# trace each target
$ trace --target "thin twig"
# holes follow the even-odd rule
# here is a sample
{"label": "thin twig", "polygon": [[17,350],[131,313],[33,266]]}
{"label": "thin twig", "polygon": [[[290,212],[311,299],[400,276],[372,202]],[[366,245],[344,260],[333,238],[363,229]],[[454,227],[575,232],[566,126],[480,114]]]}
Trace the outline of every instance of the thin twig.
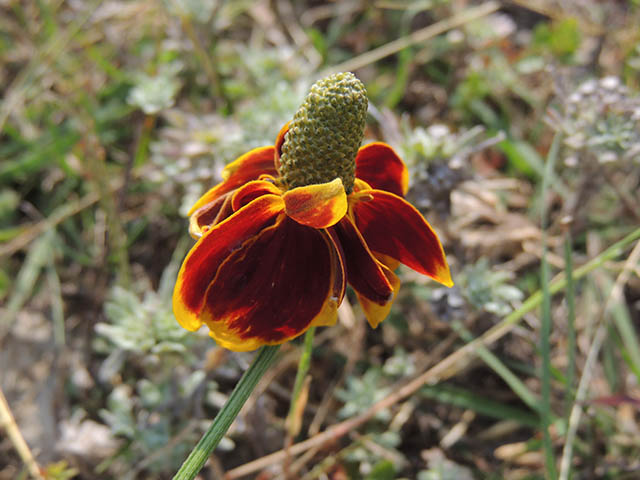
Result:
{"label": "thin twig", "polygon": [[585,364],[569,419],[569,423],[561,460],[559,480],[568,480],[569,476],[574,444],[580,422],[584,400],[588,391],[600,349],[606,337],[608,325],[604,318],[611,306],[621,298],[624,285],[626,284],[635,266],[640,259],[640,242],[637,242],[626,262],[623,270],[618,276],[609,296],[603,312],[603,317],[591,343]]}
{"label": "thin twig", "polygon": [[27,468],[31,477],[44,480],[44,476],[30,449],[21,433],[2,390],[0,387],[0,429],[5,429],[8,437],[23,462]]}
{"label": "thin twig", "polygon": [[380,60],[388,56],[395,54],[408,47],[425,41],[452,29],[488,15],[498,10],[501,6],[500,2],[494,1],[489,1],[478,6],[467,9],[457,14],[416,31],[406,36],[399,38],[384,45],[364,53],[344,62],[323,71],[318,76],[323,77],[335,72],[344,71],[353,71]]}

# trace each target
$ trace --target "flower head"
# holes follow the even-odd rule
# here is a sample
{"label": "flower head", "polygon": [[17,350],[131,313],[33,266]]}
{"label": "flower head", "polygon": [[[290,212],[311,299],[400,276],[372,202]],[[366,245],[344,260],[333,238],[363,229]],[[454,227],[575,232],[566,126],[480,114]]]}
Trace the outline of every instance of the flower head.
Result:
{"label": "flower head", "polygon": [[333,325],[348,282],[353,287],[370,324],[375,328],[388,314],[400,284],[393,270],[401,263],[447,286],[453,285],[442,247],[435,233],[418,211],[402,198],[408,189],[408,173],[404,164],[389,145],[378,142],[361,147],[367,103],[364,85],[351,73],[340,73],[317,82],[290,123],[283,127],[274,145],[251,150],[227,166],[223,173],[223,181],[204,194],[190,210],[190,233],[197,241],[183,262],[174,291],[173,301],[175,316],[184,329],[195,330],[206,323],[212,337],[223,347],[238,351],[252,350],[264,345],[279,344],[298,336],[313,326]]}

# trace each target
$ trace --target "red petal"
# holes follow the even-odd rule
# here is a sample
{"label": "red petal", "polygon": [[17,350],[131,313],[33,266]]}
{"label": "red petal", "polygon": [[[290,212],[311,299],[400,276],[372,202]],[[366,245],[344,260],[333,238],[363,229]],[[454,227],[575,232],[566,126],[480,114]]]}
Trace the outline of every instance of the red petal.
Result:
{"label": "red petal", "polygon": [[335,274],[334,289],[331,296],[333,298],[339,298],[338,307],[341,302],[345,294],[347,283],[347,275],[345,261],[345,256],[337,234],[334,229],[320,230],[326,237],[332,253],[332,262],[334,265]]}
{"label": "red petal", "polygon": [[382,264],[375,259],[360,233],[349,217],[345,217],[333,228],[337,234],[344,253],[348,282],[358,293],[379,305],[385,305],[393,299],[394,290],[382,268]]}
{"label": "red petal", "polygon": [[173,308],[177,319],[182,326],[190,330],[196,330],[202,323],[199,316],[207,289],[214,278],[223,260],[237,250],[248,240],[255,236],[262,230],[272,224],[277,214],[283,211],[283,203],[280,197],[273,195],[266,195],[254,201],[225,220],[209,229],[192,248],[183,263],[178,276],[173,296]]}
{"label": "red petal", "polygon": [[233,211],[236,211],[257,198],[264,195],[271,194],[280,196],[282,192],[274,183],[266,180],[255,180],[246,184],[233,193],[232,204]]}
{"label": "red petal", "polygon": [[241,186],[249,181],[258,179],[262,174],[277,175],[274,163],[274,156],[275,148],[271,146],[255,148],[246,153],[226,166],[222,173],[223,181],[212,188],[208,191],[193,205],[188,213],[190,215],[202,206],[214,201],[220,196]]}
{"label": "red petal", "polygon": [[192,214],[189,219],[189,232],[192,237],[196,239],[200,238],[204,233],[214,225],[221,222],[233,213],[231,206],[231,191],[217,198],[216,200],[201,207]]}
{"label": "red petal", "polygon": [[275,225],[265,229],[257,236],[223,262],[207,293],[203,319],[209,327],[212,335],[223,347],[238,351],[251,350],[266,344],[278,344],[300,335],[312,325],[330,323],[335,320],[337,309],[344,286],[344,277],[337,261],[338,256],[326,232],[303,226],[285,216],[281,216]]}
{"label": "red petal", "polygon": [[353,202],[352,207],[358,228],[372,251],[391,257],[419,272],[426,275],[447,286],[453,285],[443,249],[436,234],[417,209],[400,197],[381,190],[371,190],[367,192],[372,198],[369,202],[365,200]]}
{"label": "red petal", "polygon": [[387,144],[380,142],[376,142],[364,146],[360,148],[355,160],[356,164],[356,177],[366,182],[374,188],[387,191],[395,194],[399,196],[404,196],[408,189],[408,171],[404,163],[392,148]]}

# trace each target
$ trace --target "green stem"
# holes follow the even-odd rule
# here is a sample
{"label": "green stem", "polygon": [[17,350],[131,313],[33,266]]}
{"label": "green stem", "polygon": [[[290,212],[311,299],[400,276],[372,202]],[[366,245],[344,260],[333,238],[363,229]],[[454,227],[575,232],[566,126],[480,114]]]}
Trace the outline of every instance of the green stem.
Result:
{"label": "green stem", "polygon": [[568,422],[569,416],[574,399],[574,390],[576,363],[576,340],[575,317],[575,305],[574,282],[571,233],[568,230],[565,236],[564,248],[565,258],[565,277],[567,281],[566,301],[568,310],[567,315],[568,341],[567,350],[568,348],[568,362],[566,378],[566,417]]}
{"label": "green stem", "polygon": [[216,416],[208,430],[199,441],[172,480],[192,480],[196,476],[233,422],[260,379],[271,364],[279,348],[279,345],[262,347],[249,368],[243,375],[223,407]]}
{"label": "green stem", "polygon": [[542,359],[541,394],[540,414],[543,431],[543,442],[545,454],[547,478],[553,480],[557,479],[557,473],[550,429],[552,416],[551,405],[551,337],[553,325],[551,314],[550,268],[547,258],[548,249],[546,227],[547,229],[547,219],[546,196],[553,173],[556,160],[558,156],[562,135],[558,133],[554,138],[546,161],[541,191],[541,217],[542,239],[541,275],[542,293],[542,309],[540,335],[540,351]]}
{"label": "green stem", "polygon": [[[299,361],[290,407],[288,415],[288,424],[291,425],[291,421],[304,381],[310,366],[313,341],[315,332],[315,327],[310,327],[306,333],[304,339],[303,351]],[[293,432],[292,435],[296,435]]]}

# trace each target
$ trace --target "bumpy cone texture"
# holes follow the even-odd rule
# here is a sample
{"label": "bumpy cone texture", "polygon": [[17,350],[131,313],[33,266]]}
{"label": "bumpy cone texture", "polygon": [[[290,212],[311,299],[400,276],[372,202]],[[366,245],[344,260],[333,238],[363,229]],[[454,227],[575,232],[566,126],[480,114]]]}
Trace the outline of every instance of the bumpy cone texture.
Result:
{"label": "bumpy cone texture", "polygon": [[295,114],[285,138],[280,159],[280,174],[286,187],[289,188],[329,182],[340,176],[347,194],[352,191],[355,175],[355,157],[363,139],[368,102],[365,87],[351,72],[332,75],[316,82],[312,87],[304,102]]}

